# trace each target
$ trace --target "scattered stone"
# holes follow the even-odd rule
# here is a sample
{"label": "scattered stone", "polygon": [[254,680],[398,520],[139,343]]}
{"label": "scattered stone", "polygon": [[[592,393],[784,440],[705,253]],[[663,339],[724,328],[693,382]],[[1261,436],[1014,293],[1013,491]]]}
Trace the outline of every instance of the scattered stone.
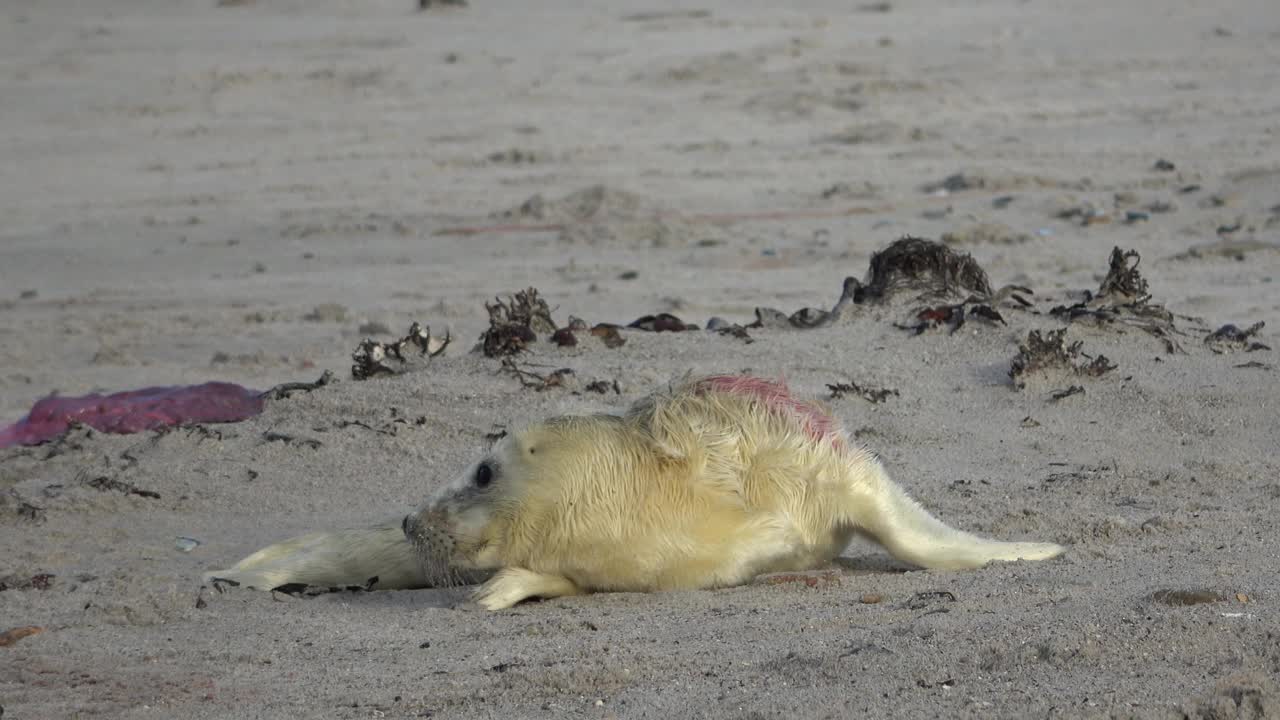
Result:
{"label": "scattered stone", "polygon": [[1010,172],[990,172],[978,169],[972,169],[951,174],[941,180],[925,184],[920,188],[923,193],[946,196],[950,194],[972,190],[985,190],[989,192],[1002,192],[1030,188],[1044,189],[1049,188],[1073,189],[1082,191],[1090,189],[1093,185],[1090,180],[1068,181],[1048,177]]}
{"label": "scattered stone", "polygon": [[628,324],[627,328],[638,329],[653,332],[675,332],[700,330],[697,325],[686,323],[676,316],[669,313],[660,313],[656,315],[646,315]]}
{"label": "scattered stone", "polygon": [[1176,170],[1175,164],[1165,159],[1161,158],[1156,161],[1152,166],[1152,170],[1158,172],[1171,172]]}
{"label": "scattered stone", "polygon": [[1110,215],[1090,202],[1084,202],[1064,207],[1053,214],[1058,219],[1073,222],[1081,226],[1109,223],[1112,219]]}
{"label": "scattered stone", "polygon": [[719,331],[723,329],[731,327],[734,324],[727,320],[718,316],[713,316],[707,321],[706,328],[709,331]]}
{"label": "scattered stone", "polygon": [[573,330],[569,327],[565,327],[557,330],[551,335],[551,341],[558,346],[563,347],[572,347],[577,345],[577,339]]}
{"label": "scattered stone", "polygon": [[1226,601],[1226,597],[1216,592],[1205,589],[1163,589],[1153,592],[1150,596],[1150,600],[1157,603],[1170,606],[1188,606],[1201,604],[1214,603]]}
{"label": "scattered stone", "polygon": [[884,596],[876,593],[867,593],[860,596],[859,602],[863,604],[878,604],[884,601]]}
{"label": "scattered stone", "polygon": [[1270,347],[1253,339],[1260,330],[1265,326],[1265,322],[1260,321],[1243,330],[1233,324],[1227,324],[1205,337],[1204,342],[1212,352],[1219,354],[1226,354],[1238,351],[1249,352],[1272,349]]}
{"label": "scattered stone", "polygon": [[12,628],[0,634],[0,647],[8,647],[27,637],[45,632],[45,628],[38,626],[24,626]]}
{"label": "scattered stone", "polygon": [[590,334],[600,338],[607,348],[614,349],[620,347],[626,343],[626,339],[620,335],[618,326],[609,324],[601,323],[591,328]]}
{"label": "scattered stone", "polygon": [[940,238],[941,242],[950,245],[970,246],[987,244],[1004,245],[1014,245],[1026,243],[1032,240],[1032,235],[1018,231],[1005,224],[984,222],[975,224],[956,230],[944,233]]}
{"label": "scattered stone", "polygon": [[1249,254],[1259,252],[1280,252],[1280,244],[1253,239],[1221,239],[1216,241],[1192,247],[1185,251],[1170,257],[1175,260],[1196,260],[1210,258],[1227,258],[1243,262]]}

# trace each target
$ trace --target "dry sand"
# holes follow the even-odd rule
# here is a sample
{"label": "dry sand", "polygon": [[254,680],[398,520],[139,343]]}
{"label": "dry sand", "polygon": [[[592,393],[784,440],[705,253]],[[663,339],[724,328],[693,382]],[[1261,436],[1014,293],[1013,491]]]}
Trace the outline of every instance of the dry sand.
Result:
{"label": "dry sand", "polygon": [[[45,630],[0,649],[0,702],[7,718],[474,717],[1277,717],[1280,712],[1280,461],[1275,351],[1212,353],[1201,338],[1225,322],[1280,328],[1279,15],[1274,0],[856,2],[494,2],[416,12],[406,0],[10,1],[0,8],[0,414],[14,421],[40,396],[222,379],[259,387],[336,371],[343,383],[273,404],[244,423],[123,437],[77,431],[55,444],[0,453],[0,630],[31,625]],[[296,532],[398,516],[470,460],[497,426],[554,413],[616,409],[687,370],[784,375],[797,391],[821,397],[835,381],[899,390],[879,405],[849,395],[830,404],[912,492],[951,523],[992,536],[1069,542],[1064,559],[957,573],[907,571],[870,545],[851,548],[835,579],[704,592],[593,595],[480,612],[461,589],[289,596],[200,590],[199,574]],[[521,361],[575,371],[568,386],[537,392],[498,372],[498,361],[470,352],[492,295],[536,285],[557,317],[619,322],[665,310],[702,325],[713,315],[746,324],[756,306],[830,308],[846,275],[863,275],[871,253],[906,233],[949,238],[983,264],[994,283],[1033,287],[1035,313],[1000,306],[1008,326],[973,319],[957,332],[898,330],[907,308],[862,312],[833,328],[750,330],[753,343],[712,333],[627,333],[624,347],[536,345]],[[1118,366],[1099,378],[1042,377],[1018,391],[1007,372],[1029,330],[1067,327],[1047,311],[1099,286],[1112,246],[1137,249],[1155,301],[1178,313],[1180,354],[1145,332],[1072,323],[1066,337]],[[403,329],[415,319],[457,339],[430,367],[389,379],[349,380],[350,353],[362,337]],[[442,228],[506,223],[565,227],[441,235]],[[1178,607],[1161,590],[1208,590],[1221,600]],[[713,214],[788,211],[788,216],[724,221]],[[617,381],[620,394],[585,391],[592,380]],[[1049,395],[1073,383],[1086,392],[1053,402]],[[319,442],[268,442],[267,432]]]}

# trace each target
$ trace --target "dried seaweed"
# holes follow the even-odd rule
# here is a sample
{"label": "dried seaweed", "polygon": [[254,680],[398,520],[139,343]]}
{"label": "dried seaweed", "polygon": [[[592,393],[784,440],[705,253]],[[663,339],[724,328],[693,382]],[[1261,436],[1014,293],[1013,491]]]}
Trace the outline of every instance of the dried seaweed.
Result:
{"label": "dried seaweed", "polygon": [[830,392],[830,399],[838,399],[847,394],[854,394],[874,404],[882,403],[890,396],[898,396],[899,392],[895,389],[879,388],[865,388],[852,381],[847,383],[835,383],[826,385]]}
{"label": "dried seaweed", "polygon": [[574,371],[569,368],[560,368],[545,374],[538,373],[531,370],[529,365],[522,367],[511,357],[502,359],[499,372],[511,375],[517,379],[523,387],[530,388],[541,391],[551,388],[564,386],[568,378],[574,376]]}
{"label": "dried seaweed", "polygon": [[267,431],[262,434],[262,438],[264,442],[280,442],[286,445],[297,445],[309,447],[313,450],[318,450],[323,444],[321,441],[311,438],[300,437],[273,431]]}
{"label": "dried seaweed", "polygon": [[[1054,307],[1049,313],[1070,322],[1089,320],[1100,326],[1123,326],[1136,328],[1160,340],[1168,353],[1186,353],[1172,336],[1185,334],[1175,326],[1175,316],[1162,305],[1150,302],[1149,286],[1138,270],[1141,255],[1135,250],[1122,251],[1116,246],[1111,252],[1108,271],[1096,295],[1086,291],[1084,300],[1073,305]],[[1184,320],[1194,321],[1196,319],[1182,316]]]}
{"label": "dried seaweed", "polygon": [[442,354],[451,342],[451,336],[447,331],[443,339],[432,336],[430,329],[415,322],[410,325],[407,335],[394,343],[382,343],[369,339],[363,340],[353,353],[352,377],[357,380],[363,380],[381,374],[396,374],[404,372],[412,366],[410,362],[414,356],[405,352],[411,348],[417,348],[417,358],[425,357],[428,361]]}
{"label": "dried seaweed", "polygon": [[[963,327],[967,317],[978,317],[988,321],[1008,325],[1002,315],[990,305],[972,299],[958,304],[923,308],[916,314],[915,323],[911,324],[895,323],[900,329],[909,330],[918,335],[930,329],[946,325],[952,333]],[[1016,288],[1029,294],[1030,290],[1023,288]],[[1019,297],[1020,302],[1026,301]]]}
{"label": "dried seaweed", "polygon": [[536,341],[538,334],[551,334],[556,332],[557,326],[551,316],[551,309],[535,288],[529,288],[518,292],[504,300],[496,297],[493,303],[484,303],[489,316],[490,327],[481,335],[481,348],[487,357],[502,357],[524,352],[529,344]]}
{"label": "dried seaweed", "polygon": [[854,302],[861,303],[885,300],[905,290],[916,294],[917,298],[925,296],[991,296],[993,291],[985,272],[969,254],[957,252],[941,243],[914,237],[905,237],[872,255],[867,282],[854,289]]}
{"label": "dried seaweed", "polygon": [[621,395],[621,390],[617,380],[605,381],[607,380],[599,380],[588,383],[584,386],[584,390],[601,394],[608,394],[610,391],[616,395]]}
{"label": "dried seaweed", "polygon": [[81,479],[82,483],[88,487],[104,492],[113,491],[128,495],[133,495],[150,499],[160,499],[160,494],[156,492],[139,488],[129,483],[104,476],[99,476],[91,479]]}
{"label": "dried seaweed", "polygon": [[1233,324],[1227,324],[1205,337],[1204,342],[1211,351],[1218,354],[1225,354],[1238,351],[1249,352],[1272,349],[1270,347],[1254,339],[1258,332],[1265,326],[1265,322],[1260,321],[1243,330]]}
{"label": "dried seaweed", "polygon": [[746,344],[752,344],[755,340],[748,333],[744,326],[737,324],[733,324],[716,328],[715,330],[719,335],[733,337],[741,340]]}
{"label": "dried seaweed", "polygon": [[949,300],[953,302],[926,308],[916,313],[916,322],[899,326],[919,332],[945,322],[957,328],[967,317],[976,316],[997,322],[1005,322],[994,306],[1011,299],[1024,308],[1032,304],[1020,295],[1032,292],[1021,286],[1007,286],[994,291],[984,270],[970,255],[955,251],[941,243],[914,237],[903,237],[872,256],[865,282],[851,276],[844,280],[840,299],[830,311],[804,307],[789,316],[773,308],[756,308],[756,321],[747,328],[812,328],[828,326],[840,321],[851,307],[870,304],[886,304],[904,298],[911,302]]}
{"label": "dried seaweed", "polygon": [[27,577],[10,575],[0,578],[0,592],[11,590],[49,590],[52,585],[56,575],[49,573],[40,573]]}
{"label": "dried seaweed", "polygon": [[[1077,341],[1069,345],[1065,343],[1066,329],[1056,329],[1042,335],[1039,330],[1031,330],[1025,341],[1019,344],[1019,351],[1013,360],[1009,374],[1015,386],[1020,389],[1025,387],[1030,376],[1040,374],[1065,373],[1069,375],[1098,377],[1118,367],[1104,355],[1092,357],[1080,352],[1082,342]],[[1078,358],[1084,358],[1083,363]]]}
{"label": "dried seaweed", "polygon": [[1077,394],[1085,394],[1085,389],[1079,385],[1072,385],[1064,389],[1053,392],[1050,397],[1052,401],[1059,401]]}
{"label": "dried seaweed", "polygon": [[[317,381],[309,383],[303,382],[291,382],[278,384],[260,395],[265,399],[272,400],[286,399],[294,392],[309,392],[328,385],[334,382],[334,377],[331,371],[325,370]],[[202,428],[204,426],[192,426]]]}

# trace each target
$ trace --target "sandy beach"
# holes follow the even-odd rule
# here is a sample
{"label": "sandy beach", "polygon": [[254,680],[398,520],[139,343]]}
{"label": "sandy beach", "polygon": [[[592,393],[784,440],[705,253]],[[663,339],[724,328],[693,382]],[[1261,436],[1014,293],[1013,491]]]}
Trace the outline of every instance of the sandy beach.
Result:
{"label": "sandy beach", "polygon": [[[0,7],[0,427],[19,420],[39,398],[219,380],[262,390],[332,372],[337,382],[272,401],[252,419],[115,436],[81,427],[48,444],[0,449],[0,630],[0,687],[4,718],[562,718],[1249,718],[1280,717],[1280,357],[1280,13],[1273,0],[860,2],[493,2],[418,8],[405,0],[122,0],[110,3],[16,0]],[[685,373],[749,373],[777,379],[826,404],[916,498],[947,522],[987,536],[1064,543],[1065,557],[958,572],[917,571],[860,542],[828,573],[712,591],[602,594],[533,602],[492,614],[468,601],[469,588],[287,594],[201,587],[201,574],[293,534],[397,518],[470,464],[501,429],[554,414],[617,411]],[[831,318],[848,276],[866,281],[872,256],[905,235],[936,240],[982,267],[993,291],[983,298],[855,303]],[[620,330],[621,346],[582,331],[571,348],[540,339],[504,363],[476,349],[493,300],[536,287],[558,325],[618,323],[669,312],[697,331]],[[442,355],[391,375],[354,380],[351,354],[364,339],[393,342],[415,321],[452,340]],[[1062,355],[1010,375],[1035,342],[1058,330]],[[1142,293],[1107,294],[1114,248]],[[1231,323],[1237,338],[1209,335]]]}

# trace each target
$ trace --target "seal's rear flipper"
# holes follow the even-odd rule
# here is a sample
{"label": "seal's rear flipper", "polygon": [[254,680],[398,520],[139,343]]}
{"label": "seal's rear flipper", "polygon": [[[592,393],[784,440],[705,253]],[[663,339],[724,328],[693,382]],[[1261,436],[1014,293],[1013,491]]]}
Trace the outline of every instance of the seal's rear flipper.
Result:
{"label": "seal's rear flipper", "polygon": [[206,585],[227,585],[249,587],[267,591],[286,585],[305,585],[325,587],[363,587],[367,589],[403,589],[427,587],[428,583],[413,547],[405,537],[398,521],[368,528],[312,533],[296,537],[255,552],[228,569],[208,572],[202,577]]}
{"label": "seal's rear flipper", "polygon": [[852,522],[858,529],[883,546],[897,559],[925,568],[958,570],[977,568],[993,561],[1040,560],[1058,556],[1065,551],[1064,547],[1051,543],[1027,542],[1006,542],[983,538],[947,525],[930,514],[888,477],[879,461],[871,461],[867,467],[858,469],[853,483],[854,495]]}

